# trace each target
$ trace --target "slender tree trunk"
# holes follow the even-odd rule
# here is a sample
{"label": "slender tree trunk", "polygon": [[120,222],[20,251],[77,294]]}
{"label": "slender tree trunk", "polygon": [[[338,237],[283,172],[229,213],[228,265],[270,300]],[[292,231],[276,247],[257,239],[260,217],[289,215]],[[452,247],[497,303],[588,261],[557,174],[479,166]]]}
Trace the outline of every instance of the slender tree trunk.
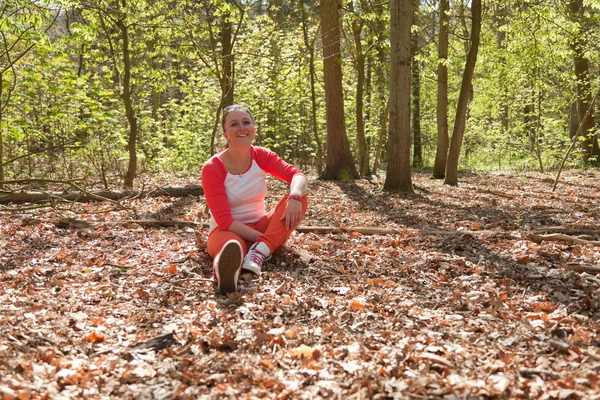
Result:
{"label": "slender tree trunk", "polygon": [[437,80],[437,144],[436,155],[432,175],[433,179],[444,179],[449,146],[448,125],[448,72],[447,65],[449,41],[449,23],[448,25],[449,0],[440,0],[439,7],[440,18],[439,23],[438,67]]}
{"label": "slender tree trunk", "polygon": [[323,152],[321,140],[318,133],[317,110],[316,92],[315,83],[315,51],[314,46],[310,41],[308,35],[308,29],[306,19],[306,13],[303,0],[299,0],[299,5],[301,12],[301,16],[304,42],[309,54],[309,72],[311,96],[311,123],[313,138],[317,146],[316,164],[318,175],[321,175],[323,171]]}
{"label": "slender tree trunk", "polygon": [[569,136],[572,140],[577,133],[579,126],[579,119],[577,111],[577,101],[573,101],[575,102],[572,102],[569,108]]}
{"label": "slender tree trunk", "polygon": [[124,186],[127,188],[133,188],[135,178],[137,171],[137,145],[138,127],[133,105],[131,82],[131,73],[132,67],[129,44],[129,36],[128,27],[123,20],[118,20],[117,25],[121,32],[123,56],[123,84],[121,96],[123,100],[130,129],[127,148],[128,148],[129,158],[128,168],[124,180]]}
{"label": "slender tree trunk", "polygon": [[[593,106],[591,101],[592,97],[590,82],[590,73],[589,60],[585,57],[586,45],[583,35],[587,34],[587,30],[583,22],[583,5],[582,0],[570,0],[570,8],[572,19],[576,22],[579,27],[579,32],[571,39],[571,44],[574,54],[574,68],[576,77],[577,109],[578,118],[580,123],[583,121],[581,135],[584,139],[582,143],[585,161],[588,162],[591,158],[600,156],[600,151],[597,138],[594,132],[595,123],[593,118],[589,118],[584,121],[583,118],[589,108]],[[593,107],[590,115],[594,115]]]}
{"label": "slender tree trunk", "polygon": [[471,44],[468,54],[460,90],[455,119],[454,126],[446,168],[445,184],[456,186],[458,183],[458,164],[466,123],[466,117],[471,88],[472,79],[474,72],[477,56],[480,38],[481,21],[482,15],[481,4],[481,0],[473,0],[471,5],[472,21],[470,40]]}
{"label": "slender tree trunk", "polygon": [[[362,41],[361,37],[364,23],[361,16],[355,15],[352,25],[352,30],[355,44],[356,54],[356,69],[357,73],[356,96],[356,113],[357,135],[359,157],[359,172],[360,176],[366,176],[369,170],[369,161],[368,152],[365,134],[364,110],[365,63],[365,57],[362,46]],[[354,12],[353,2],[349,2],[350,12]]]}
{"label": "slender tree trunk", "polygon": [[342,180],[358,178],[358,174],[352,156],[346,132],[346,127],[344,115],[344,105],[343,98],[340,37],[340,18],[338,12],[339,4],[337,0],[322,0],[321,4],[323,59],[323,64],[326,110],[327,140],[327,158],[326,167],[321,177],[326,180]]}
{"label": "slender tree trunk", "polygon": [[384,190],[410,193],[414,192],[411,178],[410,153],[411,147],[410,121],[411,107],[410,101],[411,83],[411,29],[413,13],[413,0],[392,0],[391,4],[390,29],[390,100],[389,133],[387,145],[387,168]]}
{"label": "slender tree trunk", "polygon": [[232,42],[232,24],[230,20],[231,16],[229,13],[225,13],[222,18],[221,28],[221,46],[222,66],[221,89],[223,101],[223,107],[225,107],[233,104],[234,100],[234,88],[233,65]]}
{"label": "slender tree trunk", "polygon": [[1,101],[2,99],[4,82],[4,78],[2,73],[0,73],[0,188],[4,185],[1,183],[5,181],[4,165],[4,153],[3,132],[3,117],[4,105]]}
{"label": "slender tree trunk", "polygon": [[383,111],[381,118],[381,122],[380,133],[378,138],[378,142],[375,154],[375,159],[372,172],[373,174],[377,173],[379,167],[379,163],[384,140],[387,136],[387,131],[389,111],[389,99],[386,103],[386,107]]}
{"label": "slender tree trunk", "polygon": [[496,24],[496,44],[499,50],[500,48],[499,63],[500,72],[499,77],[499,85],[501,89],[502,96],[501,100],[501,116],[500,116],[502,131],[505,134],[508,130],[509,123],[508,108],[508,94],[507,85],[504,83],[506,79],[506,59],[505,55],[506,41],[506,31],[500,28],[505,25],[507,18],[507,7],[509,6],[502,2],[498,2],[496,6],[494,17]]}
{"label": "slender tree trunk", "polygon": [[[412,32],[411,54],[412,66],[411,70],[412,98],[412,125],[413,147],[413,167],[421,167],[423,164],[421,136],[420,101],[420,63],[417,57],[419,53],[419,36],[417,32]],[[415,20],[413,24],[417,25],[417,20],[420,4],[420,0],[415,0],[414,5]]]}

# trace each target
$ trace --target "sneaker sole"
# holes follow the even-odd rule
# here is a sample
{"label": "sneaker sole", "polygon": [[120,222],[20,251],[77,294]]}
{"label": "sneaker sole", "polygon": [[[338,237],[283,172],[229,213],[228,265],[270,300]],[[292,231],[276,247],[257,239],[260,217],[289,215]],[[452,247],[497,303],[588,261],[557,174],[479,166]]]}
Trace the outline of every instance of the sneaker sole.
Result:
{"label": "sneaker sole", "polygon": [[218,273],[219,291],[222,296],[236,291],[236,281],[235,277],[239,270],[242,260],[242,253],[241,246],[235,242],[226,244],[220,253],[218,267]]}

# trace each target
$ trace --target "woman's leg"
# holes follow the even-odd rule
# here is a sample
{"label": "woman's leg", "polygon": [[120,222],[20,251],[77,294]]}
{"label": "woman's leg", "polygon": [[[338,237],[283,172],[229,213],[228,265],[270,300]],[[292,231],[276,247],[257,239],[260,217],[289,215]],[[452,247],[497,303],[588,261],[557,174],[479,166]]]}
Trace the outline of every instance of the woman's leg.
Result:
{"label": "woman's leg", "polygon": [[[284,214],[288,199],[289,194],[286,194],[273,209],[256,223],[252,225],[253,228],[264,233],[257,239],[256,243],[264,242],[269,249],[271,254],[289,238],[296,227],[296,226],[286,229],[285,224],[285,219],[281,219]],[[304,216],[307,206],[307,196],[302,196],[302,215]]]}
{"label": "woman's leg", "polygon": [[207,242],[207,251],[213,259],[218,255],[225,243],[226,243],[230,240],[235,240],[239,242],[245,255],[252,243],[247,242],[238,235],[232,232],[228,231],[222,231],[217,227],[212,230],[209,234]]}
{"label": "woman's leg", "polygon": [[219,292],[223,295],[230,293],[237,290],[237,281],[241,268],[244,255],[248,250],[249,244],[236,234],[228,231],[222,231],[218,228],[210,232],[207,244],[207,250],[213,259],[213,274],[217,282]]}

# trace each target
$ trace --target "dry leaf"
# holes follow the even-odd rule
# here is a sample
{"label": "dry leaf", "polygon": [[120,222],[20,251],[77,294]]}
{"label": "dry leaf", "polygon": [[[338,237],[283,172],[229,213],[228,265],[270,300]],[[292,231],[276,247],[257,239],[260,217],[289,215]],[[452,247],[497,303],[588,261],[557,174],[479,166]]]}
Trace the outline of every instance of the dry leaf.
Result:
{"label": "dry leaf", "polygon": [[93,332],[92,333],[87,336],[86,335],[86,340],[93,343],[100,343],[104,342],[105,338],[101,333]]}
{"label": "dry leaf", "polygon": [[444,366],[449,367],[453,367],[453,364],[448,360],[442,357],[435,354],[424,352],[421,353],[415,356],[417,358],[425,359]]}
{"label": "dry leaf", "polygon": [[321,353],[319,350],[302,344],[302,345],[290,351],[290,354],[293,358],[311,360],[316,360],[320,357]]}
{"label": "dry leaf", "polygon": [[354,299],[350,302],[349,308],[353,311],[361,311],[365,310],[365,307],[363,302],[361,300],[363,299]]}

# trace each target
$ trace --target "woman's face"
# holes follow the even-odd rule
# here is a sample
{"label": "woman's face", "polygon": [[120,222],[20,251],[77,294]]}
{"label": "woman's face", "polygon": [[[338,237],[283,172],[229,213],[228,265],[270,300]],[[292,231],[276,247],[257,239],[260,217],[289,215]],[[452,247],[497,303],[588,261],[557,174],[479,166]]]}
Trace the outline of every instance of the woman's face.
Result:
{"label": "woman's face", "polygon": [[224,126],[224,136],[231,146],[237,144],[242,145],[251,144],[255,136],[256,130],[253,119],[246,111],[240,110],[232,110],[226,115]]}

